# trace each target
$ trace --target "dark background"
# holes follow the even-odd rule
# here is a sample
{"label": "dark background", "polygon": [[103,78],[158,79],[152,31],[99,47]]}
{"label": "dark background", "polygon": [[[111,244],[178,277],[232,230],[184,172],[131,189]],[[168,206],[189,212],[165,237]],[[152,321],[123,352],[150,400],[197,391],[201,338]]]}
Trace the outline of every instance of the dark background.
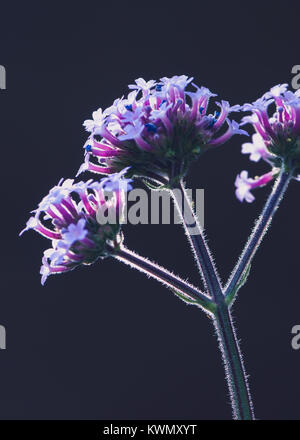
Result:
{"label": "dark background", "polygon": [[[7,90],[0,91],[1,125],[1,267],[0,323],[7,329],[7,350],[0,350],[0,419],[226,419],[232,417],[221,358],[211,322],[199,310],[185,305],[159,284],[115,261],[109,260],[51,279],[41,288],[39,271],[42,252],[50,244],[38,234],[29,231],[19,240],[18,234],[29,217],[29,212],[61,177],[73,177],[83,158],[82,146],[86,138],[82,123],[99,107],[107,108],[116,97],[126,93],[128,83],[141,76],[148,80],[178,74],[194,75],[197,84],[206,86],[233,104],[254,101],[276,83],[291,82],[293,65],[299,64],[299,5],[287,1],[277,6],[272,2],[225,2],[131,2],[73,3],[53,9],[47,4],[2,5],[0,62],[7,70]],[[293,182],[256,259],[249,279],[234,307],[234,313],[251,387],[257,417],[261,419],[299,419],[300,352],[291,349],[291,327],[300,323],[299,260],[299,183]],[[237,173],[247,168],[252,176],[267,170],[264,164],[255,164],[240,154],[240,145],[246,138],[237,137],[195,164],[187,180],[188,187],[205,188],[205,221],[209,243],[215,254],[220,275],[225,282],[269,191],[269,187],[259,190],[253,205],[241,204],[235,199],[233,182]],[[181,227],[140,225],[124,227],[127,246],[198,283],[199,278]]]}

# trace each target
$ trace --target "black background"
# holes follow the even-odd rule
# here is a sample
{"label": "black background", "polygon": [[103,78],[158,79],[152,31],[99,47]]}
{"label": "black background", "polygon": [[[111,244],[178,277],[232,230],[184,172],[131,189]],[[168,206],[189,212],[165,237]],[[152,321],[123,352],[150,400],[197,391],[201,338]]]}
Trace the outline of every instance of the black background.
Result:
{"label": "black background", "polygon": [[[109,260],[50,279],[41,288],[39,271],[42,252],[50,244],[36,233],[28,232],[19,240],[18,235],[29,216],[29,212],[61,177],[73,177],[83,159],[82,146],[87,136],[81,124],[96,108],[109,106],[115,98],[126,93],[128,83],[141,76],[148,80],[178,74],[194,75],[197,84],[206,86],[233,104],[254,101],[276,83],[291,82],[293,65],[299,64],[299,5],[288,1],[277,6],[272,2],[179,2],[128,2],[72,3],[55,8],[46,3],[1,5],[1,63],[7,70],[7,90],[0,91],[1,127],[1,267],[0,323],[7,329],[7,350],[0,350],[0,419],[226,419],[232,417],[221,359],[211,322],[199,310],[185,305],[162,286],[120,263]],[[256,259],[249,279],[234,307],[234,313],[251,387],[257,417],[261,419],[299,419],[300,352],[291,348],[291,327],[300,323],[299,266],[299,183],[293,182]],[[254,164],[240,154],[240,145],[246,138],[236,137],[194,165],[187,180],[188,187],[205,188],[205,222],[208,237],[222,280],[226,280],[270,189],[265,187],[256,193],[257,201],[251,205],[241,204],[235,199],[233,182],[237,173],[247,168],[252,176],[268,170],[263,163]],[[181,226],[129,225],[124,228],[127,246],[197,283],[199,278]]]}

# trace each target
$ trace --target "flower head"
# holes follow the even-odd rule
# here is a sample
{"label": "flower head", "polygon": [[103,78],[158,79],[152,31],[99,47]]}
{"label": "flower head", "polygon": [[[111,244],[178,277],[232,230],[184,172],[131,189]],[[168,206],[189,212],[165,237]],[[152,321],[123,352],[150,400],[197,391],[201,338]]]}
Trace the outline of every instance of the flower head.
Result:
{"label": "flower head", "polygon": [[[192,83],[196,91],[185,91],[194,79],[184,75],[170,77],[163,77],[159,82],[149,81],[139,78],[129,88],[133,90],[126,99],[122,98],[114,102],[113,106],[104,111],[97,111],[92,120],[85,121],[84,125],[91,133],[85,145],[85,164],[80,168],[80,172],[88,170],[97,173],[110,175],[130,166],[129,176],[161,177],[172,186],[180,177],[184,176],[191,162],[195,160],[212,146],[220,145],[236,134],[248,134],[234,121],[229,121],[228,116],[231,111],[240,111],[240,106],[231,107],[226,100],[216,104],[220,107],[213,113],[208,112],[209,101],[211,97],[217,96],[205,87],[199,87]],[[224,129],[224,124],[228,126],[228,130]]]}
{"label": "flower head", "polygon": [[251,192],[254,188],[263,186],[267,183],[273,179],[273,173],[269,172],[262,176],[254,179],[248,177],[248,172],[244,170],[236,178],[235,182],[236,192],[235,191],[236,196],[241,202],[245,200],[246,202],[251,203],[256,199]]}
{"label": "flower head", "polygon": [[[252,147],[248,144],[244,144],[242,148],[244,153],[251,153],[250,159],[256,161],[262,158],[268,162],[277,165],[284,163],[287,167],[295,169],[295,173],[299,174],[300,164],[300,97],[298,92],[287,91],[287,84],[275,86],[261,98],[251,104],[245,104],[242,109],[253,112],[251,116],[247,116],[242,119],[244,124],[252,124],[256,132],[252,139]],[[272,104],[275,110],[272,115],[269,110]]]}
{"label": "flower head", "polygon": [[[84,182],[74,183],[70,180],[60,181],[58,185],[50,190],[49,194],[45,197],[34,212],[36,214],[28,220],[25,228],[20,234],[29,229],[33,229],[52,241],[52,247],[45,251],[42,261],[41,273],[43,285],[49,275],[69,271],[82,264],[92,264],[96,259],[108,256],[113,252],[114,247],[119,245],[121,241],[120,228],[120,217],[124,204],[124,192],[131,188],[129,179],[123,179],[125,171],[112,175],[98,182],[91,180]],[[109,222],[99,222],[98,212],[110,212]],[[111,197],[107,198],[107,191],[112,192]]]}
{"label": "flower head", "polygon": [[[252,142],[242,144],[242,154],[250,154],[250,160],[257,162],[262,159],[273,169],[269,175],[275,176],[278,174],[280,167],[284,167],[286,171],[292,171],[295,180],[300,173],[300,95],[299,91],[293,92],[287,90],[288,84],[280,84],[273,87],[260,98],[251,104],[245,104],[242,109],[252,113],[244,117],[242,121],[242,125],[251,124],[255,130],[255,134],[252,137]],[[245,197],[241,197],[242,191],[241,174],[237,181],[239,184],[236,194],[239,200],[243,200],[252,201],[248,191]],[[272,105],[274,107],[273,112],[269,111]]]}

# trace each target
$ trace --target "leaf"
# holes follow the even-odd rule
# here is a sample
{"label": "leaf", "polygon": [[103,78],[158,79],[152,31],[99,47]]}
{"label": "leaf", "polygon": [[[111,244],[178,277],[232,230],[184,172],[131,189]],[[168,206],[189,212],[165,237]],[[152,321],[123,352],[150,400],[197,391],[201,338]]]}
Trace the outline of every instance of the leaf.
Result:
{"label": "leaf", "polygon": [[154,190],[159,190],[166,189],[169,187],[167,186],[162,184],[162,185],[159,184],[155,185],[149,182],[149,180],[143,179],[142,180],[143,182],[149,189]]}
{"label": "leaf", "polygon": [[181,299],[188,304],[200,305],[203,308],[208,311],[212,313],[214,313],[216,309],[216,304],[210,301],[207,301],[203,300],[200,298],[196,300],[181,293],[173,289],[172,288],[173,293]]}
{"label": "leaf", "polygon": [[176,295],[181,299],[187,303],[192,304],[197,304],[198,302],[198,301],[191,298],[185,295],[180,293],[177,291],[173,290],[173,291],[175,294]]}
{"label": "leaf", "polygon": [[239,280],[239,281],[233,289],[233,290],[226,295],[225,301],[227,305],[233,304],[232,303],[241,287],[245,284],[248,278],[250,271],[251,267],[251,263],[249,263],[246,267]]}

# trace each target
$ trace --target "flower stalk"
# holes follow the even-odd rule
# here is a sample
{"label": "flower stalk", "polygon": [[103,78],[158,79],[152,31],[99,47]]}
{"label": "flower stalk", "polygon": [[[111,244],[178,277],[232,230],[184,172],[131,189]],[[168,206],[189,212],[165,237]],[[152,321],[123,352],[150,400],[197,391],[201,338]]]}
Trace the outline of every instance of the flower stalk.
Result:
{"label": "flower stalk", "polygon": [[234,419],[241,420],[253,420],[255,419],[252,401],[244,365],[241,352],[232,320],[231,313],[227,305],[223,300],[223,303],[218,305],[217,311],[214,316],[214,323],[218,337],[220,349],[222,354],[230,396],[233,414]]}
{"label": "flower stalk", "polygon": [[181,180],[177,187],[172,190],[172,194],[177,208],[183,222],[184,228],[193,250],[194,255],[201,273],[205,285],[216,307],[214,314],[214,322],[224,363],[226,373],[226,377],[230,394],[233,415],[235,419],[246,420],[250,420],[254,419],[254,412],[245,370],[239,345],[235,332],[228,304],[226,302],[220,280],[213,261],[201,227],[195,215],[189,199],[185,190],[184,184]]}
{"label": "flower stalk", "polygon": [[184,183],[181,179],[179,183],[171,192],[175,204],[184,226],[186,234],[190,242],[197,264],[202,275],[205,286],[213,299],[218,303],[218,299],[223,298],[222,287],[213,261],[209,250],[201,227],[198,220],[195,215],[192,208],[191,203],[185,189]]}
{"label": "flower stalk", "polygon": [[286,191],[293,174],[293,170],[289,171],[286,171],[284,166],[282,166],[281,171],[274,184],[273,189],[269,196],[261,214],[257,221],[255,226],[241,255],[238,262],[233,271],[225,289],[225,294],[226,298],[230,298],[230,303],[231,305],[237,291],[236,286],[238,285],[244,273],[248,268],[259,245],[264,236],[267,231],[269,226],[283,196]]}
{"label": "flower stalk", "polygon": [[148,276],[157,280],[168,287],[172,289],[175,293],[180,292],[182,299],[189,303],[199,304],[206,312],[215,312],[215,304],[208,296],[201,292],[193,286],[160,266],[141,256],[122,245],[117,249],[111,249],[112,255],[118,260],[144,273]]}

